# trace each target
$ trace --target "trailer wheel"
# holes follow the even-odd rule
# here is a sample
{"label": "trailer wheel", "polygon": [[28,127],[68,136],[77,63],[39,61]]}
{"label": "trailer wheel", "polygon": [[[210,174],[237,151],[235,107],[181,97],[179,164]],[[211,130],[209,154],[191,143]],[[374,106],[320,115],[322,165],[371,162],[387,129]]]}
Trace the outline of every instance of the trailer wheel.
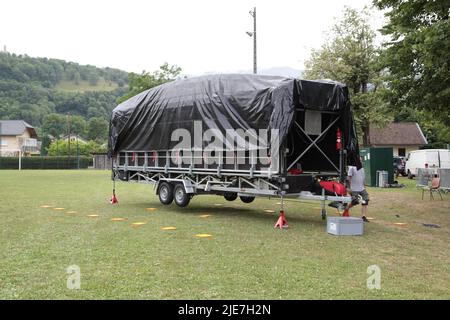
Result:
{"label": "trailer wheel", "polygon": [[187,194],[183,185],[181,184],[176,184],[174,190],[174,200],[177,205],[181,207],[184,207],[188,205],[190,201],[191,198],[189,194]]}
{"label": "trailer wheel", "polygon": [[241,201],[245,203],[250,203],[254,201],[255,199],[255,197],[251,196],[240,196]]}
{"label": "trailer wheel", "polygon": [[225,192],[224,197],[227,201],[233,201],[237,199],[237,193],[233,193],[229,192],[230,193],[226,193]]}
{"label": "trailer wheel", "polygon": [[174,198],[174,189],[172,185],[170,183],[166,182],[162,182],[160,186],[159,187],[158,193],[159,199],[162,204],[167,205],[171,204]]}

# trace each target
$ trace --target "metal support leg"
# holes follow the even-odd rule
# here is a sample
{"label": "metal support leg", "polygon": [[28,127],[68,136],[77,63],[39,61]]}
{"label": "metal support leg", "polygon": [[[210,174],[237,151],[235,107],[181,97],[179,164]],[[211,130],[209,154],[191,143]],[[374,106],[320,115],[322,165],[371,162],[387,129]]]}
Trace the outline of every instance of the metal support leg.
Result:
{"label": "metal support leg", "polygon": [[325,209],[326,204],[325,199],[325,189],[322,188],[322,196],[324,200],[321,201],[321,207],[322,205],[321,214],[322,220],[325,220],[327,216],[326,207]]}
{"label": "metal support leg", "polygon": [[281,200],[280,215],[274,227],[275,229],[277,228],[284,229],[288,228],[288,224],[285,216],[284,209],[284,198],[282,193],[281,196]]}

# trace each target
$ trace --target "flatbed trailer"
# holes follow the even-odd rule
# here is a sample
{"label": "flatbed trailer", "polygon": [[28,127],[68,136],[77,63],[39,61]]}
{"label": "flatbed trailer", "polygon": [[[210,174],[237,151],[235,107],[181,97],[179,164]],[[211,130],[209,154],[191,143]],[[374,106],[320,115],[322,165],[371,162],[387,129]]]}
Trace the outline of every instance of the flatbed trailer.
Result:
{"label": "flatbed trailer", "polygon": [[[346,86],[333,82],[319,82],[273,77],[242,75],[221,75],[182,80],[151,89],[125,102],[114,110],[110,126],[110,154],[112,158],[112,179],[123,181],[154,184],[156,193],[163,204],[169,204],[173,201],[180,207],[186,206],[194,195],[213,194],[224,196],[230,202],[239,197],[245,203],[251,203],[256,196],[302,199],[320,201],[322,205],[322,218],[326,216],[326,201],[344,204],[351,202],[351,196],[331,194],[318,186],[318,181],[335,179],[343,182],[346,174],[345,169],[348,164],[354,164],[359,150]],[[239,139],[234,140],[231,148],[225,135],[213,137],[224,145],[208,149],[209,138],[188,147],[175,145],[178,140],[168,142],[169,133],[181,128],[196,136],[196,129],[205,124],[218,130],[246,129],[244,138],[239,144]],[[252,144],[250,131],[253,123],[256,130],[266,129],[266,143],[261,144],[257,136]],[[206,89],[208,98],[205,103],[205,95],[198,97],[198,92]],[[203,104],[199,107],[194,105],[199,101]],[[246,112],[257,109],[255,114]],[[275,99],[287,101],[279,103]],[[233,103],[231,112],[229,104]],[[200,131],[204,138],[204,130]]]}

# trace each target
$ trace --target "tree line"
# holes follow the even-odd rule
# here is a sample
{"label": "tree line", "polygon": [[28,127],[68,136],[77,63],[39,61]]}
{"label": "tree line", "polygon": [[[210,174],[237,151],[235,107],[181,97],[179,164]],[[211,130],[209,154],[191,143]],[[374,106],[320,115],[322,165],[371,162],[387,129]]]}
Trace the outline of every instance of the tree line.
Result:
{"label": "tree line", "polygon": [[59,59],[39,58],[30,57],[26,55],[18,55],[5,52],[0,52],[0,79],[9,80],[14,80],[18,82],[29,82],[36,83],[43,87],[50,88],[54,86],[63,80],[73,81],[77,83],[82,80],[87,81],[92,85],[96,85],[100,79],[110,82],[116,83],[120,87],[124,87],[128,81],[128,73],[119,69],[109,68],[98,68],[94,66],[86,65],[80,65],[77,63],[64,61]]}
{"label": "tree line", "polygon": [[116,103],[117,98],[121,96],[126,92],[125,88],[107,91],[67,92],[50,89],[34,84],[20,82],[0,79],[0,119],[22,119],[37,127],[41,126],[46,115],[53,113],[78,115],[88,119],[94,117],[100,117],[105,119],[109,119],[110,113]]}
{"label": "tree line", "polygon": [[341,16],[328,33],[327,38],[320,49],[312,51],[310,58],[305,64],[306,69],[303,77],[310,79],[332,79],[348,85],[358,130],[362,138],[363,145],[370,145],[369,137],[371,124],[382,127],[393,121],[411,121],[419,123],[426,136],[429,143],[428,147],[445,147],[450,141],[450,36],[449,8],[447,0],[425,1],[375,0],[372,2],[377,9],[384,10],[388,21],[379,32],[388,38],[380,45],[376,45],[375,40],[377,30],[373,30],[369,23],[371,12],[367,8],[361,11],[346,7]]}

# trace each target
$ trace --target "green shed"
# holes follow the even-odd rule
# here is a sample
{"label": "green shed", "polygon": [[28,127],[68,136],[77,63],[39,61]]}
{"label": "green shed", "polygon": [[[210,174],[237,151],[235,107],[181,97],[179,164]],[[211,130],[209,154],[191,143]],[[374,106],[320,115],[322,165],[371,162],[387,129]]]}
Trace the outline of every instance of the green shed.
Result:
{"label": "green shed", "polygon": [[365,172],[365,179],[366,185],[373,187],[376,186],[376,171],[388,171],[388,181],[391,185],[394,181],[393,162],[393,148],[379,148],[371,147],[369,148],[364,148],[360,150],[360,154],[363,160],[363,165]]}

